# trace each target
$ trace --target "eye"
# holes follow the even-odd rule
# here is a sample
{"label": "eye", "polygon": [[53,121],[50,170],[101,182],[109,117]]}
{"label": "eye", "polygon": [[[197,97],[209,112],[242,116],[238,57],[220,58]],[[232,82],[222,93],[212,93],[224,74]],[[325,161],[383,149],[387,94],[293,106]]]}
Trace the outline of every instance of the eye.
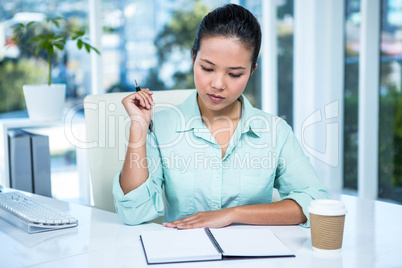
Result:
{"label": "eye", "polygon": [[213,70],[214,69],[207,68],[201,65],[202,70],[203,70],[207,72],[212,72]]}
{"label": "eye", "polygon": [[229,77],[230,76],[234,78],[238,78],[242,76],[243,74],[244,73],[237,74],[229,73]]}

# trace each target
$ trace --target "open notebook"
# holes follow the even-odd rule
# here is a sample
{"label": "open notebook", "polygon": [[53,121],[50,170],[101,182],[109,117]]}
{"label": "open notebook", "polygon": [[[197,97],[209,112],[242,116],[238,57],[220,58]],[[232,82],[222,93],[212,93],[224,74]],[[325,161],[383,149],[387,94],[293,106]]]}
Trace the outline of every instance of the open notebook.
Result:
{"label": "open notebook", "polygon": [[295,256],[272,232],[269,227],[237,226],[224,227],[226,228],[212,229],[207,228],[199,229],[179,230],[173,229],[158,231],[146,231],[141,233],[140,237],[148,264],[167,263],[177,262],[200,261],[218,260],[236,258],[257,258],[280,257],[293,257]]}

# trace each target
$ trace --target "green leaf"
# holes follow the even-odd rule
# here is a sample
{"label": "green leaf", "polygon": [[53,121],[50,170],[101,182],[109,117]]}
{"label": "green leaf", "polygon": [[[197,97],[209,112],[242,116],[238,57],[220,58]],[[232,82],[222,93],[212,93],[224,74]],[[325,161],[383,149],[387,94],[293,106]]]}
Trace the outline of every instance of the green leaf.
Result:
{"label": "green leaf", "polygon": [[64,50],[65,42],[64,40],[59,40],[61,41],[57,41],[51,42],[55,45],[57,45],[63,47]]}
{"label": "green leaf", "polygon": [[47,48],[49,55],[52,55],[54,52],[53,46],[50,46]]}
{"label": "green leaf", "polygon": [[59,22],[60,18],[59,20],[56,16],[56,18],[48,18],[46,21],[51,23],[57,27],[58,28],[60,28],[60,24]]}
{"label": "green leaf", "polygon": [[81,49],[83,45],[83,41],[80,39],[78,39],[77,44],[78,49]]}
{"label": "green leaf", "polygon": [[37,46],[34,53],[36,54],[34,55],[38,55],[41,48],[39,45],[38,48]]}
{"label": "green leaf", "polygon": [[84,36],[85,32],[86,31],[75,31],[74,33],[78,36]]}
{"label": "green leaf", "polygon": [[37,40],[46,40],[48,37],[48,35],[40,34],[35,37],[37,38],[33,37]]}
{"label": "green leaf", "polygon": [[84,44],[87,52],[90,53],[91,47],[89,44],[85,43]]}
{"label": "green leaf", "polygon": [[82,31],[76,31],[72,33],[73,35],[72,40],[75,40],[81,37],[86,33]]}
{"label": "green leaf", "polygon": [[63,42],[64,41],[64,37],[61,35],[56,35],[58,36],[54,36],[54,40],[58,42]]}
{"label": "green leaf", "polygon": [[96,50],[96,48],[91,46],[92,50],[94,50],[99,56],[101,54],[97,48]]}
{"label": "green leaf", "polygon": [[87,49],[88,54],[90,51],[91,50],[95,51],[98,55],[102,54],[98,51],[100,50],[98,50],[94,47],[87,43],[86,44],[89,48],[89,50]]}
{"label": "green leaf", "polygon": [[64,46],[60,44],[56,43],[53,45],[59,49],[59,50],[63,50],[64,48]]}

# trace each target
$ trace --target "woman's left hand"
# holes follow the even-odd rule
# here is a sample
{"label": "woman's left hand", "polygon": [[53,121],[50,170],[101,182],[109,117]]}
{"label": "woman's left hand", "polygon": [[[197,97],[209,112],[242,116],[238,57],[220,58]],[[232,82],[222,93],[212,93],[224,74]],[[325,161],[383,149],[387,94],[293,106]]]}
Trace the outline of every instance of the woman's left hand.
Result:
{"label": "woman's left hand", "polygon": [[189,217],[174,221],[173,222],[163,223],[163,226],[171,228],[185,229],[200,228],[206,228],[204,227],[213,228],[218,228],[223,227],[229,225],[233,222],[232,217],[233,219],[233,212],[232,208],[222,209],[223,210],[211,211],[199,212]]}

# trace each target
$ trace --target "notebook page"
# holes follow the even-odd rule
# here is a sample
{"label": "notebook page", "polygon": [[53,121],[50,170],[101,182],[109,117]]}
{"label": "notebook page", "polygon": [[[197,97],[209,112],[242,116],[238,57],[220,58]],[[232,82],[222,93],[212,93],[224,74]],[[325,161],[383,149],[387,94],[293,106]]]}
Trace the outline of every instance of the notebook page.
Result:
{"label": "notebook page", "polygon": [[295,256],[275,235],[268,227],[262,226],[230,226],[225,228],[215,229],[210,229],[210,230],[219,244],[223,251],[223,256],[247,256],[252,257],[261,256],[265,257],[272,256]]}
{"label": "notebook page", "polygon": [[162,231],[145,231],[141,233],[142,240],[149,264],[150,263],[181,262],[181,261],[212,260],[221,259],[221,255],[210,240],[204,229],[197,229],[183,230],[169,229]]}

